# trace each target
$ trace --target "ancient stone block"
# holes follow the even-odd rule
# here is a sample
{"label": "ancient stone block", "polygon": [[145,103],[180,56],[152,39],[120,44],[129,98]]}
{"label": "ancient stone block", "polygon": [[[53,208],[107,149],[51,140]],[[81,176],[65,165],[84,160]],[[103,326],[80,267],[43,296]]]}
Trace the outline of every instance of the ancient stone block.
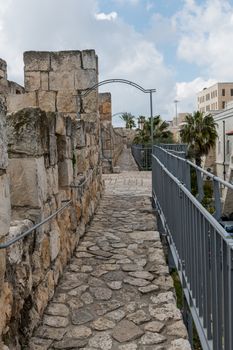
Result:
{"label": "ancient stone block", "polygon": [[50,246],[50,255],[51,261],[54,261],[58,255],[60,250],[60,230],[58,225],[56,224],[58,223],[53,223],[52,228],[53,229],[49,232]]}
{"label": "ancient stone block", "polygon": [[1,59],[0,60],[0,71],[2,72],[1,75],[2,73],[2,78],[7,79],[7,64],[5,60]]}
{"label": "ancient stone block", "polygon": [[6,133],[6,127],[5,110],[5,106],[1,100],[0,98],[0,169],[6,169],[6,168],[8,164],[7,148]]}
{"label": "ancient stone block", "polygon": [[11,201],[13,206],[23,207],[26,206],[34,208],[41,208],[42,204],[46,201],[47,188],[47,184],[46,173],[44,165],[44,158],[43,157],[39,158],[18,158],[10,159],[9,163],[10,185]]}
{"label": "ancient stone block", "polygon": [[8,113],[13,113],[25,108],[29,108],[31,107],[36,108],[37,106],[37,97],[36,92],[27,92],[29,93],[21,94],[9,94],[7,97],[7,109]]}
{"label": "ancient stone block", "polygon": [[57,109],[59,112],[68,113],[76,113],[77,111],[77,96],[75,92],[63,91],[59,91],[57,95]]}
{"label": "ancient stone block", "polygon": [[82,58],[82,67],[85,69],[94,69],[96,70],[97,68],[96,55],[94,50],[84,50],[81,52]]}
{"label": "ancient stone block", "polygon": [[40,89],[41,87],[40,72],[38,71],[34,72],[28,71],[30,72],[25,72],[25,90],[29,92],[31,91],[35,91]]}
{"label": "ancient stone block", "polygon": [[15,154],[24,154],[28,156],[39,156],[48,153],[49,147],[49,121],[45,112],[43,112],[39,109],[32,109],[28,108],[20,111],[14,114],[9,115],[7,119],[8,148],[10,155]]}
{"label": "ancient stone block", "polygon": [[59,135],[66,135],[66,122],[64,117],[62,113],[57,113],[56,116],[56,126],[55,133]]}
{"label": "ancient stone block", "polygon": [[48,91],[49,89],[49,73],[47,72],[40,72],[41,89],[42,90]]}
{"label": "ancient stone block", "polygon": [[8,177],[5,173],[4,175],[0,176],[0,239],[6,235],[8,233],[10,225],[11,215],[10,195],[9,188],[9,181]]}
{"label": "ancient stone block", "polygon": [[74,121],[72,124],[72,134],[73,148],[80,148],[85,147],[85,137],[84,122],[80,120],[81,121]]}
{"label": "ancient stone block", "polygon": [[53,167],[49,167],[46,171],[47,179],[47,186],[48,196],[50,196],[58,194],[59,190],[58,189],[58,169],[57,165]]}
{"label": "ancient stone block", "polygon": [[74,90],[75,86],[74,81],[74,73],[65,71],[63,72],[50,72],[49,75],[49,86],[50,90],[59,91],[70,90]]}
{"label": "ancient stone block", "polygon": [[46,71],[50,70],[50,53],[48,52],[26,51],[28,52],[24,52],[24,59],[25,71]]}
{"label": "ancient stone block", "polygon": [[72,183],[73,179],[73,169],[72,160],[65,159],[63,162],[59,162],[58,164],[59,182],[59,186],[64,187],[68,186]]}
{"label": "ancient stone block", "polygon": [[53,91],[39,91],[38,94],[38,99],[40,109],[47,112],[55,112],[56,110],[56,93]]}
{"label": "ancient stone block", "polygon": [[86,114],[88,113],[92,113],[96,115],[96,120],[97,118],[97,114],[96,112],[98,108],[98,95],[96,91],[96,90],[93,91],[88,94],[88,95],[83,98],[83,107]]}
{"label": "ancient stone block", "polygon": [[52,71],[58,71],[62,72],[63,71],[70,72],[81,68],[81,62],[80,51],[61,51],[59,52],[52,52],[51,55],[51,67]]}
{"label": "ancient stone block", "polygon": [[84,90],[93,86],[98,83],[97,74],[95,70],[85,70],[81,69],[75,72],[75,89],[80,90]]}
{"label": "ancient stone block", "polygon": [[71,140],[69,137],[65,136],[59,136],[61,135],[57,136],[57,142],[58,156],[58,160],[61,162],[65,160],[66,159],[72,159],[72,151]]}

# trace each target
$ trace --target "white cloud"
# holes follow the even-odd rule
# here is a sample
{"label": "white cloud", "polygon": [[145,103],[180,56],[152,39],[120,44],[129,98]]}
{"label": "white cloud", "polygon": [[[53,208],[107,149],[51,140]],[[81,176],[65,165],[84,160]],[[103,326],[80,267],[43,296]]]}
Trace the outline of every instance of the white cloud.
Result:
{"label": "white cloud", "polygon": [[228,0],[208,0],[199,5],[193,0],[186,0],[183,10],[176,15],[176,24],[177,30],[181,32],[177,52],[179,58],[191,63],[198,64],[206,76],[210,76],[218,80],[233,80],[233,72],[232,68],[233,54],[233,47],[231,44],[233,40],[233,7]]}
{"label": "white cloud", "polygon": [[[3,17],[0,11],[0,21],[2,28],[0,39],[0,56],[8,61],[9,79],[22,83],[23,71],[22,53],[27,50],[62,50],[75,49],[79,50],[94,48],[99,58],[99,64],[100,80],[112,78],[122,78],[134,81],[146,88],[157,88],[158,92],[154,95],[154,114],[160,113],[164,116],[168,116],[175,93],[173,73],[164,63],[163,56],[157,49],[152,40],[139,33],[131,26],[126,23],[118,16],[118,21],[106,20],[96,20],[95,15],[100,13],[97,0],[88,0],[80,2],[76,0],[42,0],[38,1],[24,0],[10,0]],[[149,115],[149,96],[131,87],[122,85],[109,85],[103,87],[102,91],[112,91],[113,113],[121,111],[127,111],[137,115],[142,114]],[[4,4],[6,0],[0,0],[0,7]],[[16,25],[20,19],[20,25]]]}
{"label": "white cloud", "polygon": [[117,14],[116,12],[112,12],[108,14],[106,14],[102,12],[102,13],[95,14],[95,18],[98,20],[104,20],[111,21],[116,19],[118,15]]}
{"label": "white cloud", "polygon": [[210,79],[206,80],[201,77],[199,77],[189,82],[177,82],[176,85],[176,98],[180,103],[179,102],[179,107],[182,111],[187,112],[192,112],[197,109],[197,100],[196,95],[197,93],[205,88],[207,88],[216,83],[216,80],[212,79]]}

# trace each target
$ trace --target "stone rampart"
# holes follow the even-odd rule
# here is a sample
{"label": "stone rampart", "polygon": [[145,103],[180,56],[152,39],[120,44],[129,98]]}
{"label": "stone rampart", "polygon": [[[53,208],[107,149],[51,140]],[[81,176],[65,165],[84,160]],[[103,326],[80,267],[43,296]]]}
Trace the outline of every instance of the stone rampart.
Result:
{"label": "stone rampart", "polygon": [[112,114],[111,97],[111,93],[99,93],[99,109],[101,129],[101,143],[102,159],[102,163],[103,173],[109,173],[113,172],[120,154],[122,153],[124,145],[123,138],[120,134],[116,132],[112,125]]}
{"label": "stone rampart", "polygon": [[[12,350],[27,348],[27,339],[38,324],[45,308],[54,293],[55,287],[80,238],[84,234],[86,225],[92,217],[99,201],[102,189],[99,139],[100,127],[98,111],[98,95],[96,91],[83,100],[84,113],[79,113],[79,91],[93,85],[93,81],[98,81],[96,57],[94,50],[53,53],[28,52],[24,54],[25,68],[25,93],[21,95],[8,93],[7,98],[8,107],[7,124],[5,120],[5,109],[1,107],[0,114],[0,190],[3,194],[0,198],[0,241],[7,241],[24,232],[51,215],[71,200],[70,205],[27,237],[8,248],[0,251],[0,276],[1,280],[0,291],[0,334],[4,343]],[[8,177],[10,181],[10,190],[9,192]],[[7,143],[9,160],[7,156]],[[5,136],[7,130],[7,142]]]}

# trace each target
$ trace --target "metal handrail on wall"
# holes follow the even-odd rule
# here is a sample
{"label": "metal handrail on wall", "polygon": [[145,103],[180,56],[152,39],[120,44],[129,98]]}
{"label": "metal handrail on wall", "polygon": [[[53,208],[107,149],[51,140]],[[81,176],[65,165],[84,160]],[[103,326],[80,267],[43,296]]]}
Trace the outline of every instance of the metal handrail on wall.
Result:
{"label": "metal handrail on wall", "polygon": [[170,161],[165,157],[161,157],[161,150],[155,149],[152,158],[152,179],[153,199],[166,234],[167,239],[180,279],[185,297],[193,317],[203,350],[233,350],[233,240],[218,222],[201,204],[191,193],[184,182],[180,180],[176,174],[181,175],[179,167],[183,164],[188,165],[182,158],[177,165],[176,169],[172,174]]}
{"label": "metal handrail on wall", "polygon": [[[26,231],[9,241],[4,243],[0,244],[0,249],[5,249],[9,247],[20,240],[32,233],[35,230],[54,218],[57,215],[70,205],[72,202],[72,200],[64,200],[61,202],[66,202],[66,204],[64,205],[52,214],[39,223],[33,226],[33,227]],[[72,184],[68,187],[75,188],[82,188],[92,176],[95,170],[97,170],[98,166],[97,166],[92,169],[91,170],[89,174],[85,179],[84,181],[78,184]]]}

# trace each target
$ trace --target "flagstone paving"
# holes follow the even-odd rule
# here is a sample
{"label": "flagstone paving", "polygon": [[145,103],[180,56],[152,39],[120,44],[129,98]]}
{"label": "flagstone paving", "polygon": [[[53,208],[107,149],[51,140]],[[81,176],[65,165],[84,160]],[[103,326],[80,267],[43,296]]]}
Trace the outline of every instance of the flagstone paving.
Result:
{"label": "flagstone paving", "polygon": [[173,285],[165,260],[159,234],[156,229],[156,219],[152,210],[149,196],[151,191],[151,174],[147,172],[138,172],[134,171],[110,175],[104,175],[106,189],[97,212],[86,233],[77,246],[74,257],[64,273],[53,298],[45,312],[42,322],[31,339],[29,349],[34,350],[61,349],[114,350],[190,350],[186,329],[183,323],[180,311],[177,309]]}

